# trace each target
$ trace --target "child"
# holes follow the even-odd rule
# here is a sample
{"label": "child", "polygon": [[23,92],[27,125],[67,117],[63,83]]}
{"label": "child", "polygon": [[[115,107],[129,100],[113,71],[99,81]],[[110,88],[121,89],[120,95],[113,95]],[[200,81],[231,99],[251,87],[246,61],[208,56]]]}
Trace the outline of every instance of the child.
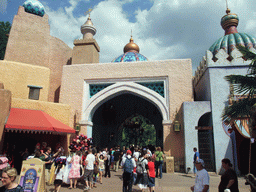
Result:
{"label": "child", "polygon": [[148,165],[148,170],[147,170],[149,178],[148,183],[148,185],[150,192],[154,192],[155,182],[155,165],[152,159],[152,157],[148,157],[148,162],[149,160]]}
{"label": "child", "polygon": [[104,159],[103,155],[101,154],[99,158],[99,172],[100,178],[99,178],[101,185],[102,183],[102,177],[104,169],[105,169],[104,162],[107,158]]}
{"label": "child", "polygon": [[64,174],[64,170],[62,169],[63,163],[62,165],[61,163],[57,165],[57,170],[56,168],[55,177],[56,175],[54,182],[55,188],[55,192],[59,192],[60,189],[63,181]]}

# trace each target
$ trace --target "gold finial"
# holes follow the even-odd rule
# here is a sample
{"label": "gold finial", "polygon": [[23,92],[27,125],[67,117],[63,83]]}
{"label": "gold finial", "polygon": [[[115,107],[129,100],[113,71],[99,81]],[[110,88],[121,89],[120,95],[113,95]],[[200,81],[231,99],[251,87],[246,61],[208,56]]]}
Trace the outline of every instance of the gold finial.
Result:
{"label": "gold finial", "polygon": [[132,32],[132,28],[131,30],[131,35],[130,42],[133,42]]}
{"label": "gold finial", "polygon": [[230,13],[230,9],[228,7],[228,0],[226,0],[226,9],[227,7],[226,13],[229,14]]}
{"label": "gold finial", "polygon": [[90,14],[92,10],[92,8],[89,8],[88,11],[85,12],[85,15],[89,14],[89,18],[90,18]]}

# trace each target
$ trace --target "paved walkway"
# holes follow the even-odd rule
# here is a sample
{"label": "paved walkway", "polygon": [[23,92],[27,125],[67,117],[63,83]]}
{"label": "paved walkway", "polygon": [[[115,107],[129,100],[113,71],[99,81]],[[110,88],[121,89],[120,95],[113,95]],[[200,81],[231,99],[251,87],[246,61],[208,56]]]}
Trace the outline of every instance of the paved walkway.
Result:
{"label": "paved walkway", "polygon": [[[163,178],[161,179],[156,179],[156,187],[155,192],[189,192],[191,187],[194,183],[195,178],[193,178],[193,175],[189,175],[181,173],[172,173],[166,174],[168,173],[163,173]],[[111,171],[111,178],[103,178],[103,184],[97,183],[97,188],[94,188],[89,191],[93,192],[91,191],[98,192],[122,192],[122,182],[121,178],[122,172],[120,169],[118,172],[115,172]],[[220,181],[220,176],[211,173],[210,178],[210,192],[218,192],[218,185]],[[68,185],[62,187],[60,191],[63,192],[83,192],[83,186],[80,182],[77,186],[77,189],[68,189]],[[245,181],[243,178],[239,178],[239,186],[240,192],[249,192],[249,186],[244,185]],[[47,191],[49,192],[53,192],[54,190],[54,186],[47,186]],[[137,186],[133,186],[133,192],[138,192],[140,191],[138,187]]]}

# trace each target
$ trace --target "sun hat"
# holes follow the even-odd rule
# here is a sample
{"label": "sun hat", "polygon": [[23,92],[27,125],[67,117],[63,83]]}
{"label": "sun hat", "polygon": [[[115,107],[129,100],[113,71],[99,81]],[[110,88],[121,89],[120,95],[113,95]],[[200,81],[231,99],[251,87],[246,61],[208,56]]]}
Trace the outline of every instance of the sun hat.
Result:
{"label": "sun hat", "polygon": [[204,161],[202,159],[198,159],[197,161],[196,159],[196,163],[200,163],[203,167],[205,166]]}

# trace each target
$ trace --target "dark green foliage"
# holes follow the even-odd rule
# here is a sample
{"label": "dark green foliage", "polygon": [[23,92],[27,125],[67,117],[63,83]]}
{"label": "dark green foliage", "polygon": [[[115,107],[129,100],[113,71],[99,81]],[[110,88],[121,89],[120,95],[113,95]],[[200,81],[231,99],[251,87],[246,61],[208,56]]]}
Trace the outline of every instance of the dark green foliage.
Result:
{"label": "dark green foliage", "polygon": [[255,78],[256,72],[256,54],[252,52],[246,48],[242,46],[238,46],[239,51],[243,54],[243,58],[246,60],[251,60],[250,67],[249,65],[249,70],[250,70],[248,75],[253,75]]}
{"label": "dark green foliage", "polygon": [[[137,115],[137,116],[130,118],[129,117],[123,125],[122,124],[123,129],[122,136],[122,141],[121,146],[129,146],[132,144],[141,146],[154,145],[156,144],[156,131],[154,126],[149,120],[144,117],[140,115]],[[126,125],[131,125],[131,124],[136,126],[128,126]]]}
{"label": "dark green foliage", "polygon": [[0,22],[0,59],[3,60],[4,58],[6,47],[8,39],[7,34],[9,34],[11,28],[11,24],[7,21],[8,22]]}

